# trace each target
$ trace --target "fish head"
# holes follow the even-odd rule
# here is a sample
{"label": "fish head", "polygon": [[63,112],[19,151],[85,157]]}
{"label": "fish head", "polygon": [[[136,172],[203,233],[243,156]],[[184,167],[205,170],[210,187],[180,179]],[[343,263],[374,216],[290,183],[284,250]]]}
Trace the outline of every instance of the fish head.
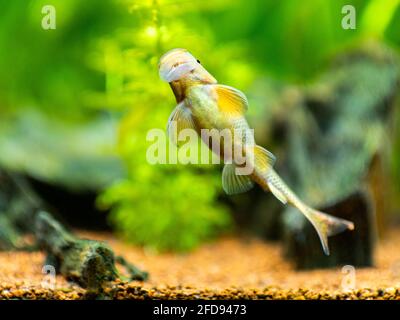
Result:
{"label": "fish head", "polygon": [[173,49],[164,54],[160,59],[159,66],[159,72],[160,78],[165,81],[170,83],[183,80],[196,83],[217,83],[216,79],[201,65],[199,60],[197,59],[185,49],[176,48],[178,49]]}

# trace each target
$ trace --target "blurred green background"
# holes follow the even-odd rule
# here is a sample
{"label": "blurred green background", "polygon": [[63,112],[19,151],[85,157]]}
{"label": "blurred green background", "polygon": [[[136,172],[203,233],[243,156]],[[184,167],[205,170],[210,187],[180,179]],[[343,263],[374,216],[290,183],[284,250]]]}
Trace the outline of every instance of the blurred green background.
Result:
{"label": "blurred green background", "polygon": [[[0,22],[0,165],[22,172],[36,179],[78,191],[92,190],[98,194],[97,204],[100,209],[111,209],[109,219],[116,232],[129,241],[160,250],[189,250],[202,242],[233,229],[234,225],[227,205],[221,200],[220,167],[209,165],[149,165],[146,160],[146,150],[150,143],[146,140],[147,130],[154,128],[164,128],[175,101],[169,87],[158,78],[157,60],[167,49],[183,47],[191,51],[220,82],[236,87],[247,94],[250,102],[249,118],[257,133],[256,117],[265,113],[265,102],[275,98],[270,82],[305,85],[316,78],[336,54],[370,40],[381,42],[398,51],[400,47],[400,0],[311,0],[300,2],[293,0],[188,1],[184,0],[0,0],[1,15]],[[345,30],[341,27],[342,7],[347,4],[353,4],[357,13],[357,30]],[[51,4],[56,8],[56,30],[44,30],[41,26],[43,6]],[[400,139],[394,139],[391,167],[398,193],[400,182]]]}

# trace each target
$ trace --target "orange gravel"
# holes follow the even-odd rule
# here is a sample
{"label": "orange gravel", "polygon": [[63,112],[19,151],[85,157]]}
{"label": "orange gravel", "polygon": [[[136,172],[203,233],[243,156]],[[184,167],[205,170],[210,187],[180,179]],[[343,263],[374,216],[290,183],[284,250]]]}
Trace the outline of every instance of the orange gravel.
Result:
{"label": "orange gravel", "polygon": [[[126,244],[107,234],[79,232],[83,236],[106,241],[115,251],[140,268],[150,273],[150,279],[144,283],[138,282],[124,283],[120,282],[113,284],[113,296],[118,299],[132,298],[137,299],[155,298],[160,299],[189,299],[204,298],[208,299],[229,298],[266,299],[400,299],[400,251],[397,247],[400,242],[400,229],[390,231],[386,238],[379,243],[376,255],[376,267],[355,269],[355,282],[340,268],[326,270],[294,271],[290,264],[283,260],[279,244],[269,243],[254,239],[232,238],[221,239],[213,243],[207,244],[189,254],[161,254]],[[81,299],[85,291],[77,286],[67,282],[61,276],[57,276],[54,290],[43,287],[42,281],[47,278],[42,272],[42,263],[45,256],[41,253],[9,252],[0,252],[0,298],[47,299]],[[347,283],[348,288],[342,287]],[[354,284],[353,291],[350,285]]]}

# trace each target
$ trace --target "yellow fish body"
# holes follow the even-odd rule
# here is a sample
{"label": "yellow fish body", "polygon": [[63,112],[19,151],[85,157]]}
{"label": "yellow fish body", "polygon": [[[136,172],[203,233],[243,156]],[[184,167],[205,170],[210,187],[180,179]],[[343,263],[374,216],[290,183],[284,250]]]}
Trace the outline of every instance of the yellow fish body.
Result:
{"label": "yellow fish body", "polygon": [[[224,159],[225,164],[222,174],[222,184],[226,193],[233,194],[248,191],[256,183],[266,191],[270,191],[282,202],[291,204],[303,213],[309,220],[315,228],[320,238],[324,252],[329,255],[328,237],[348,229],[353,230],[354,226],[352,222],[336,218],[311,208],[301,201],[291,189],[286,185],[273,168],[275,158],[272,153],[255,144],[253,132],[249,127],[244,115],[248,107],[248,103],[244,94],[235,88],[219,84],[215,78],[185,49],[172,49],[161,57],[159,67],[159,73],[161,78],[170,84],[178,104],[169,118],[167,130],[172,141],[178,145],[177,133],[184,129],[194,129],[211,150]],[[239,173],[237,169],[244,170],[247,166],[251,169],[247,174]],[[207,129],[211,134],[205,135],[203,129]]]}

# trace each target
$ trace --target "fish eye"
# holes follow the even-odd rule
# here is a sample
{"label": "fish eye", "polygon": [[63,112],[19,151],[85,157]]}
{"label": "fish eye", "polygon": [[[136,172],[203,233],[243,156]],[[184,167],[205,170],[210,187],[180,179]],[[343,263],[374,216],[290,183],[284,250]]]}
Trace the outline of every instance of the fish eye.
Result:
{"label": "fish eye", "polygon": [[200,64],[201,64],[200,60],[197,59],[196,61]]}

